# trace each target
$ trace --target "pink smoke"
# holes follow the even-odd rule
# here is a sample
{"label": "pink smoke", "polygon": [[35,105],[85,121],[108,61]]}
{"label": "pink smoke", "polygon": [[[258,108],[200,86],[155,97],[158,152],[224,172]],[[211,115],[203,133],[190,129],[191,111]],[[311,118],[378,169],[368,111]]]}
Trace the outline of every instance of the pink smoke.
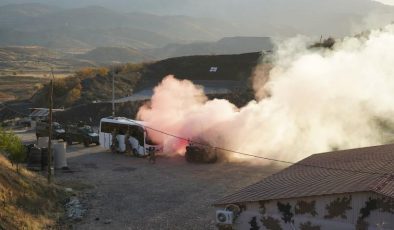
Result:
{"label": "pink smoke", "polygon": [[[373,31],[365,37],[353,38],[346,38],[336,44],[333,50],[307,48],[310,43],[300,38],[293,39],[279,46],[267,81],[267,71],[262,68],[256,68],[254,86],[257,100],[252,100],[244,107],[238,108],[226,100],[208,100],[202,88],[187,80],[178,80],[168,75],[154,90],[154,94],[150,103],[140,108],[137,118],[147,122],[153,127],[181,137],[215,146],[242,152],[284,160],[296,161],[312,154],[337,149],[353,148],[393,142],[394,124],[394,69],[391,64],[394,59],[394,26],[388,26],[384,29]],[[150,136],[156,141],[162,142],[166,153],[184,153],[187,141],[151,131]]]}
{"label": "pink smoke", "polygon": [[[195,141],[201,141],[207,143],[212,143],[220,136],[216,128],[222,123],[230,120],[237,108],[226,100],[219,100],[217,99],[209,101],[205,95],[203,90],[200,86],[194,85],[191,81],[185,80],[176,80],[173,75],[168,75],[154,90],[154,94],[150,103],[140,108],[137,118],[148,122],[150,126],[169,133]],[[185,153],[185,148],[188,144],[188,141],[176,138],[157,132],[151,130],[150,135],[153,140],[164,144],[165,151],[170,153],[173,152],[181,154]]]}

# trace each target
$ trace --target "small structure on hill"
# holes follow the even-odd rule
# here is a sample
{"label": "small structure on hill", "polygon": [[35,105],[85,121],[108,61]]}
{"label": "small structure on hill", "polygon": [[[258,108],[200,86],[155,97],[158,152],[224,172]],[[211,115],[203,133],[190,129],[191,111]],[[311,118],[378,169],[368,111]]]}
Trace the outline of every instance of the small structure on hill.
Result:
{"label": "small structure on hill", "polygon": [[333,229],[340,230],[355,229],[359,230],[368,229],[394,229],[394,145],[379,146],[339,151],[313,155],[287,168],[280,172],[270,176],[257,183],[225,197],[215,202],[217,208],[216,219],[219,224],[219,229],[275,229],[279,230],[284,229],[318,230]]}
{"label": "small structure on hill", "polygon": [[[49,111],[49,109],[47,108],[30,108],[31,112],[29,116],[30,119],[35,121],[44,120],[48,119]],[[51,111],[55,112],[60,111],[64,111],[64,109],[54,109]]]}
{"label": "small structure on hill", "polygon": [[218,71],[218,67],[214,66],[212,66],[211,68],[210,66],[209,72],[212,72],[216,73]]}

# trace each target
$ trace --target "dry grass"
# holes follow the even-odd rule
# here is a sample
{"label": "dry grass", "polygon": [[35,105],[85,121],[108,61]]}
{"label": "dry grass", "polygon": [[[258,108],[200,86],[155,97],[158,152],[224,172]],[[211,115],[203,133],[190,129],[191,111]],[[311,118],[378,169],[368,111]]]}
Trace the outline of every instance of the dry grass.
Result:
{"label": "dry grass", "polygon": [[[33,74],[35,73],[12,75],[13,74],[0,75],[0,101],[8,101],[17,99],[20,100],[29,99],[36,91],[40,89],[49,82],[51,78],[50,73],[46,72],[47,73],[41,73]],[[72,74],[68,74],[57,73],[54,75],[56,79],[64,79]]]}
{"label": "dry grass", "polygon": [[[41,88],[43,84],[48,82],[48,80],[44,78],[28,77],[29,76],[24,77],[20,76],[0,76],[0,92],[1,92],[10,96],[8,97],[12,97],[15,99],[21,99],[21,100],[30,98],[34,93],[37,89]],[[7,100],[2,100],[5,101]]]}
{"label": "dry grass", "polygon": [[23,169],[20,170],[20,174],[16,173],[15,169],[7,159],[0,154],[0,229],[48,229],[55,228],[57,222],[63,215],[63,206],[60,201],[65,200],[65,193],[55,186],[48,186],[44,178],[41,176]]}
{"label": "dry grass", "polygon": [[17,98],[13,95],[10,95],[3,92],[0,92],[0,102],[2,102],[16,99]]}

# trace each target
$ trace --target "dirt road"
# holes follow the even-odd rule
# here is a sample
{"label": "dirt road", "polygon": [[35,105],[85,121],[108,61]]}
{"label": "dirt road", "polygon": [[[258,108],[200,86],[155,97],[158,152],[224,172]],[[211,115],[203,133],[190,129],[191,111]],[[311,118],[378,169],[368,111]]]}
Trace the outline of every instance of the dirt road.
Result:
{"label": "dirt road", "polygon": [[[189,229],[215,229],[215,208],[211,206],[212,202],[245,186],[256,182],[280,169],[280,167],[255,165],[248,163],[222,163],[206,165],[186,163],[183,157],[172,157],[158,156],[156,164],[152,165],[145,159],[116,154],[112,154],[98,146],[85,148],[81,145],[73,145],[67,148],[67,159],[71,172],[66,173],[57,171],[55,177],[57,183],[68,184],[85,188],[83,192],[82,201],[88,210],[82,221],[74,223],[73,229]],[[34,140],[33,134],[20,133],[24,140]]]}

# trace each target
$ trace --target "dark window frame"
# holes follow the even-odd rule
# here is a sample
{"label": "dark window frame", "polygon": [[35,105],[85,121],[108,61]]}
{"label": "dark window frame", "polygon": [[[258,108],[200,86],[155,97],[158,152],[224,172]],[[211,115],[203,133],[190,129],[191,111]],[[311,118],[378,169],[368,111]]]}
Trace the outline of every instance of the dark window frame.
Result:
{"label": "dark window frame", "polygon": [[112,133],[114,129],[117,129],[119,135],[124,135],[129,131],[131,135],[137,139],[139,143],[139,145],[144,146],[145,132],[144,128],[138,125],[123,124],[119,123],[114,123],[104,121],[100,123],[100,132],[107,133]]}

